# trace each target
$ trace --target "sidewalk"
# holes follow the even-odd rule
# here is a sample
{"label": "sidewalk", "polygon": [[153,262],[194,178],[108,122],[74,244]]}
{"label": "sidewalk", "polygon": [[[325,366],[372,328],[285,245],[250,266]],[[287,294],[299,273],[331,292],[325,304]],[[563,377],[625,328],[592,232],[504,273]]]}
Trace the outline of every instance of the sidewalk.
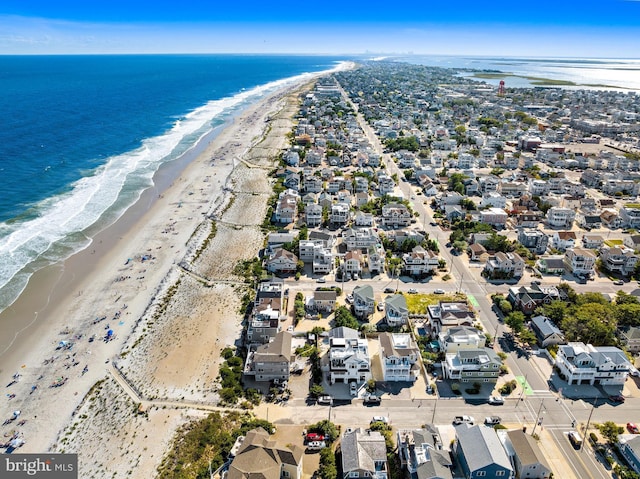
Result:
{"label": "sidewalk", "polygon": [[553,472],[554,477],[565,479],[578,479],[574,473],[561,450],[557,446],[549,432],[545,430],[538,430],[539,439],[538,444],[549,464]]}

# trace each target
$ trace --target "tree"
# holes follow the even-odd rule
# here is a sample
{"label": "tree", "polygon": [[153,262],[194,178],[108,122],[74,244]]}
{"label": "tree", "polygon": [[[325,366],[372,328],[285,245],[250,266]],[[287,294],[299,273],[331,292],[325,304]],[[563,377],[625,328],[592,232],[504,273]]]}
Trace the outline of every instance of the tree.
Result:
{"label": "tree", "polygon": [[314,385],[310,386],[309,391],[310,396],[314,397],[318,397],[324,394],[324,389],[322,385],[318,384],[312,384]]}
{"label": "tree", "polygon": [[359,324],[357,320],[345,306],[341,306],[336,309],[334,320],[335,327],[348,327],[357,330],[359,329]]}
{"label": "tree", "polygon": [[534,332],[527,328],[523,328],[525,329],[522,329],[518,336],[519,340],[523,343],[528,345],[531,346],[535,345],[537,342],[537,338]]}
{"label": "tree", "polygon": [[605,305],[594,303],[588,303],[577,307],[573,308],[572,314],[567,316],[561,323],[561,327],[564,331],[568,341],[579,341],[596,346],[609,345],[615,344],[615,339],[616,323],[611,310]]}
{"label": "tree", "polygon": [[618,436],[620,432],[618,426],[615,422],[611,421],[606,422],[598,425],[597,427],[601,434],[606,439],[609,444],[616,444]]}
{"label": "tree", "polygon": [[567,311],[568,305],[563,301],[555,300],[550,303],[541,307],[541,308],[536,309],[536,314],[541,314],[549,318],[553,322],[557,325],[561,323],[565,316]]}
{"label": "tree", "polygon": [[315,432],[324,435],[327,442],[332,442],[339,437],[339,433],[337,427],[330,421],[325,419],[309,426],[308,430],[311,432]]}
{"label": "tree", "polygon": [[505,317],[505,323],[512,329],[515,334],[519,334],[524,328],[525,316],[521,311],[514,311],[510,313]]}
{"label": "tree", "polygon": [[508,314],[512,312],[513,308],[513,307],[510,302],[506,299],[503,299],[499,301],[498,306],[502,313],[504,314]]}
{"label": "tree", "polygon": [[336,464],[335,455],[331,448],[328,447],[321,449],[320,454],[319,467],[318,472],[321,479],[335,479],[338,475]]}
{"label": "tree", "polygon": [[628,303],[630,304],[624,304],[616,305],[615,310],[615,317],[619,326],[621,327],[634,326],[640,326],[640,304]]}

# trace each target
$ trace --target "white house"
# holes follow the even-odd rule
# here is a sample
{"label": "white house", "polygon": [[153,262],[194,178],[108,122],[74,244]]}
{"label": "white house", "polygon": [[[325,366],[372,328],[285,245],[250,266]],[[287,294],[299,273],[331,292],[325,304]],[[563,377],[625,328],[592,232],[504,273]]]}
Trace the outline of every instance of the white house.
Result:
{"label": "white house", "polygon": [[564,379],[570,384],[611,385],[624,385],[632,366],[623,351],[616,347],[597,347],[579,342],[572,342],[565,345],[559,346],[556,358],[556,365]]}
{"label": "white house", "polygon": [[474,327],[464,326],[455,326],[439,333],[438,338],[441,352],[450,353],[455,352],[461,349],[475,349],[484,347],[486,343],[486,334]]}
{"label": "white house", "polygon": [[420,354],[420,350],[410,334],[404,333],[400,334],[396,333],[381,333],[379,337],[380,345],[380,359],[382,367],[384,381],[402,381],[413,382],[418,378],[420,371],[420,366],[419,362]]}
{"label": "white house", "polygon": [[345,383],[354,382],[361,384],[371,379],[371,373],[370,360],[367,340],[362,338],[342,337],[330,337],[330,348],[328,354],[328,361],[329,375],[331,384],[337,382],[341,382]]}

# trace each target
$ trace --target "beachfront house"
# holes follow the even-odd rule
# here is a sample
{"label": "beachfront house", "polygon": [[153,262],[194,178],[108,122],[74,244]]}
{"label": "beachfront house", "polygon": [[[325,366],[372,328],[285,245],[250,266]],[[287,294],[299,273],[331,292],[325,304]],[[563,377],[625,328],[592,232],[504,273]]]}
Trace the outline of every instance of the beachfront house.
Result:
{"label": "beachfront house", "polygon": [[245,376],[253,379],[258,382],[283,382],[289,379],[292,337],[291,333],[284,331],[280,331],[271,342],[258,346],[255,351],[250,351],[247,355],[244,371]]}

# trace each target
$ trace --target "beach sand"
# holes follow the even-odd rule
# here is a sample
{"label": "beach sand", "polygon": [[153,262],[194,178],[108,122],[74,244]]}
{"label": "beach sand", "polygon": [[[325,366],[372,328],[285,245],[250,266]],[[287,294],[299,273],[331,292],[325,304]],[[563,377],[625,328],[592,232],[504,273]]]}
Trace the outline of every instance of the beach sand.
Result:
{"label": "beach sand", "polygon": [[[285,148],[300,95],[309,86],[297,84],[272,94],[236,117],[176,178],[176,164],[156,174],[156,184],[117,222],[96,236],[91,246],[63,262],[36,273],[19,300],[0,317],[0,323],[25,326],[19,336],[3,335],[0,377],[7,396],[0,399],[0,419],[10,418],[12,411],[21,410],[21,418],[0,428],[0,443],[18,434],[27,442],[15,452],[78,452],[81,477],[152,477],[179,424],[215,409],[219,353],[224,347],[239,344],[242,328],[239,298],[250,289],[232,271],[238,261],[256,256],[265,239],[260,229],[272,187],[267,173],[275,167],[277,154]],[[213,223],[218,231],[211,241],[207,240]],[[20,373],[19,380],[13,384],[13,373]],[[108,341],[104,340],[110,330],[114,333]]]}

